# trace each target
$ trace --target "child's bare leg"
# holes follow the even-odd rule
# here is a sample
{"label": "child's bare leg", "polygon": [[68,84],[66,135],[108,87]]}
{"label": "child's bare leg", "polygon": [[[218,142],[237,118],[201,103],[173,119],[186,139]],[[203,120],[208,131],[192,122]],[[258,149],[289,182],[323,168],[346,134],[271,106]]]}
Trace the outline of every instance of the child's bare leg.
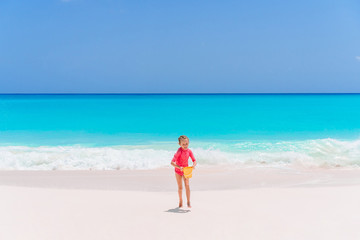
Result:
{"label": "child's bare leg", "polygon": [[190,197],[190,192],[189,179],[184,177],[183,177],[186,190],[187,204],[187,206],[191,208]]}
{"label": "child's bare leg", "polygon": [[182,187],[183,189],[182,182],[182,177],[184,177],[176,173],[175,174],[178,186],[179,202],[179,207],[182,207],[182,201],[183,203],[182,196]]}

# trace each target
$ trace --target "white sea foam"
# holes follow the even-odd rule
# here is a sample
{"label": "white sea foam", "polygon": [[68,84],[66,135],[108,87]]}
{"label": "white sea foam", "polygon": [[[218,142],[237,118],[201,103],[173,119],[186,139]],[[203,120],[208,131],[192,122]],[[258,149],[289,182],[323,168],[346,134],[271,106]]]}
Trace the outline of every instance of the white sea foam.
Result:
{"label": "white sea foam", "polygon": [[[338,167],[345,167],[356,168],[360,167],[360,140],[350,141],[343,141],[332,139],[322,139],[318,140],[277,142],[257,142],[219,143],[204,144],[200,143],[194,143],[192,148],[199,165],[227,165],[239,167],[264,166],[292,166],[329,168]],[[70,146],[43,146],[39,147],[17,146],[6,146],[0,147],[0,170],[81,170],[94,169],[98,170],[125,169],[154,169],[168,166],[176,149],[168,146],[155,145],[144,146],[120,146],[98,147]]]}

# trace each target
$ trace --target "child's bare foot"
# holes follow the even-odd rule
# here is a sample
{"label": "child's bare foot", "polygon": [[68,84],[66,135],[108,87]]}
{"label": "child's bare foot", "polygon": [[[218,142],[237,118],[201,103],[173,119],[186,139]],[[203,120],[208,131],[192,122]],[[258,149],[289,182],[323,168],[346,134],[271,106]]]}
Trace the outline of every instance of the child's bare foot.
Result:
{"label": "child's bare foot", "polygon": [[189,201],[187,204],[188,208],[191,208],[191,205]]}
{"label": "child's bare foot", "polygon": [[180,209],[183,205],[182,201],[180,201],[179,203],[179,207]]}

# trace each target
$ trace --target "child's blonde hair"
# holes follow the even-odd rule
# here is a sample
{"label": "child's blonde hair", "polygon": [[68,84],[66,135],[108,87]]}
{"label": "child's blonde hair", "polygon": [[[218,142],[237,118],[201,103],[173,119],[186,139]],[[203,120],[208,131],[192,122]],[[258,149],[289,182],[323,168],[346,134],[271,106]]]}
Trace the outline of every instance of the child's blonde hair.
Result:
{"label": "child's blonde hair", "polygon": [[186,140],[186,138],[189,142],[189,138],[187,136],[183,135],[181,135],[178,139],[178,140],[180,144],[182,140]]}

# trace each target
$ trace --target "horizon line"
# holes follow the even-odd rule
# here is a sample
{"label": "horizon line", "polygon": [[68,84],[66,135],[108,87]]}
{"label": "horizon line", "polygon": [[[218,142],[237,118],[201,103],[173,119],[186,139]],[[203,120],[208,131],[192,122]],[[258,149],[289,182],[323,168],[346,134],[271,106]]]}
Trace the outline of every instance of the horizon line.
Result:
{"label": "horizon line", "polygon": [[0,95],[355,95],[360,94],[360,92],[358,93],[322,93],[312,92],[314,93],[0,93]]}

